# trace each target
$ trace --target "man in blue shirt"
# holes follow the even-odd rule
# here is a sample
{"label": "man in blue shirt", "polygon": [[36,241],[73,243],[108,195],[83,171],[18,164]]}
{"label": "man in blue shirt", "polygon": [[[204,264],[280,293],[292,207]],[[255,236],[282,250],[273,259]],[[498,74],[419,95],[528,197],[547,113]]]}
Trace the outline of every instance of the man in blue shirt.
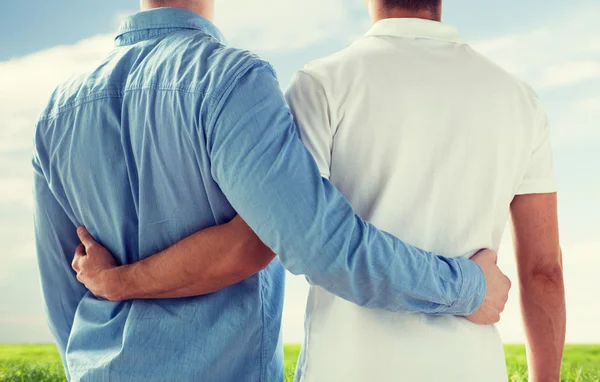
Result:
{"label": "man in blue shirt", "polygon": [[[508,281],[494,264],[494,255],[484,251],[475,261],[446,258],[412,247],[361,220],[337,190],[321,176],[313,159],[300,141],[271,66],[250,53],[227,47],[221,34],[211,22],[213,1],[142,1],[144,11],[127,19],[116,39],[116,47],[95,70],[58,86],[36,127],[33,160],[35,183],[35,227],[38,258],[48,319],[70,380],[111,381],[129,380],[142,381],[279,381],[284,379],[280,330],[285,267],[293,273],[306,275],[311,283],[362,306],[393,311],[411,311],[433,314],[468,315],[477,312],[471,319],[483,323],[496,323],[507,299]],[[179,266],[183,277],[195,271],[204,281],[206,295],[179,299],[112,301],[98,299],[80,283],[71,268],[72,254],[79,243],[76,227],[84,224],[122,264],[134,264],[148,285],[157,269]],[[177,297],[198,295],[197,285],[191,289],[156,293],[146,297]],[[139,262],[202,229],[219,225],[194,235],[169,250],[150,263]],[[195,264],[185,261],[195,252],[200,258]],[[88,255],[96,245],[88,240]],[[275,252],[280,258],[271,262]]]}

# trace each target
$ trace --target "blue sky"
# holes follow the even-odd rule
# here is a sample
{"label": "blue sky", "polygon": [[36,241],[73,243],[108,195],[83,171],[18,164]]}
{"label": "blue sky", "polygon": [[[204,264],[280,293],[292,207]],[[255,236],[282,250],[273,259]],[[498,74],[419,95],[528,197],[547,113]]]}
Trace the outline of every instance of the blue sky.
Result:
{"label": "blue sky", "polygon": [[[456,25],[466,41],[511,72],[530,83],[538,92],[548,111],[560,190],[560,222],[566,270],[569,313],[568,340],[572,342],[600,342],[600,304],[597,299],[600,238],[600,26],[600,5],[597,1],[529,0],[482,1],[478,0],[445,1],[444,22]],[[53,87],[72,74],[92,67],[111,49],[114,33],[120,20],[137,9],[137,0],[106,0],[99,2],[60,0],[49,2],[22,0],[0,3],[0,188],[0,251],[3,255],[0,270],[0,342],[42,342],[51,340],[42,314],[32,238],[29,158],[32,129],[36,118]],[[311,60],[330,54],[345,47],[369,28],[369,22],[363,0],[217,0],[217,23],[233,45],[254,50],[273,63],[278,72],[282,86],[286,86],[295,71]],[[300,343],[306,288],[303,278],[289,278],[284,319],[285,340]],[[524,342],[515,290],[499,329],[507,342]],[[516,282],[511,243],[508,232],[500,251],[501,265]]]}

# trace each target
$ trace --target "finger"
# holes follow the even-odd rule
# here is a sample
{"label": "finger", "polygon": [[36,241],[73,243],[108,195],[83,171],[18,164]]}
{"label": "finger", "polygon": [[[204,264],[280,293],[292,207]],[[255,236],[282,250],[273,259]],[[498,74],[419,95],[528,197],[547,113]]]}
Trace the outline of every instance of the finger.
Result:
{"label": "finger", "polygon": [[80,264],[82,259],[85,254],[85,249],[84,247],[81,243],[76,249],[74,257],[72,263],[72,268],[77,272],[81,271],[80,270]]}
{"label": "finger", "polygon": [[501,300],[501,301],[496,302],[493,306],[493,314],[498,314],[504,311],[505,306],[505,302]]}
{"label": "finger", "polygon": [[87,253],[97,242],[95,240],[85,227],[81,226],[77,228],[77,234],[80,240],[85,247]]}
{"label": "finger", "polygon": [[494,315],[490,315],[485,322],[484,325],[493,325],[499,322],[500,320],[500,315],[498,314],[492,314]]}

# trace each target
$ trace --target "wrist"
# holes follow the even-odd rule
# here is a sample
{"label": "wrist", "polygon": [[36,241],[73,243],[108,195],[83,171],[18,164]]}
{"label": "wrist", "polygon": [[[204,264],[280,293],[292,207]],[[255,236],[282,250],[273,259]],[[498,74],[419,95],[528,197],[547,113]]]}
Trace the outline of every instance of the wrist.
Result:
{"label": "wrist", "polygon": [[105,294],[105,298],[110,301],[115,302],[123,301],[127,299],[125,284],[126,273],[125,266],[120,266],[104,271],[102,278],[104,286]]}

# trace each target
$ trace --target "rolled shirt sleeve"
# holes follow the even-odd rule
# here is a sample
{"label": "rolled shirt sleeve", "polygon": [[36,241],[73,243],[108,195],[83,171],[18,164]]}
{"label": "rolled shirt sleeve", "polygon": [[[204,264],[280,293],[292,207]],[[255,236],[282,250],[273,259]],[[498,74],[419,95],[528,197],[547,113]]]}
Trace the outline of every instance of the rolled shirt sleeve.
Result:
{"label": "rolled shirt sleeve", "polygon": [[294,274],[305,274],[311,283],[358,305],[390,311],[407,311],[434,314],[465,315],[472,313],[482,304],[485,296],[485,279],[479,266],[469,260],[445,258],[409,245],[387,233],[380,231],[357,216],[349,203],[329,181],[320,176],[328,167],[324,160],[321,164],[321,172],[310,153],[299,139],[290,111],[286,104],[273,70],[268,64],[258,60],[244,68],[221,95],[212,100],[210,115],[206,117],[206,138],[213,176],[234,208],[257,234],[279,257],[283,265]]}

